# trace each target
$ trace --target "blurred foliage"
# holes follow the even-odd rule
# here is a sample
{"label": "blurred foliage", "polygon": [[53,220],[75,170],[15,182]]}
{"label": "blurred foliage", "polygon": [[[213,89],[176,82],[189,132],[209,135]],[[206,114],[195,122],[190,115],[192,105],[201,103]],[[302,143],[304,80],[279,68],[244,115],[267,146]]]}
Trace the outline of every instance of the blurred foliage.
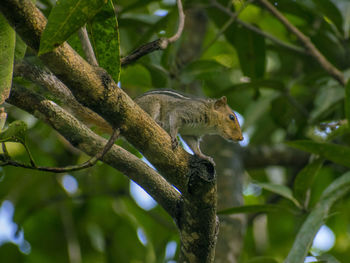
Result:
{"label": "blurred foliage", "polygon": [[[244,190],[246,206],[222,211],[226,213],[249,213],[249,223],[246,233],[240,262],[282,262],[290,252],[299,229],[319,206],[332,183],[348,170],[350,157],[350,133],[347,122],[350,118],[350,84],[345,88],[338,83],[309,55],[304,52],[302,44],[274,17],[258,4],[250,4],[239,16],[240,20],[276,38],[277,42],[245,27],[243,23],[233,22],[224,32],[220,31],[230,18],[226,13],[211,5],[212,1],[186,0],[184,4],[188,14],[183,37],[164,51],[157,51],[142,58],[134,64],[121,69],[120,76],[121,87],[132,97],[154,88],[171,88],[212,97],[228,96],[228,104],[244,118],[243,130],[248,141],[247,149],[264,145],[273,146],[285,143],[313,154],[308,165],[304,167],[265,166],[258,169],[247,169],[247,182]],[[174,256],[166,258],[165,249],[170,240],[178,242],[178,234],[170,217],[158,206],[148,211],[139,207],[130,195],[128,177],[99,162],[95,167],[72,173],[79,186],[75,193],[68,193],[62,185],[63,175],[52,174],[12,167],[2,167],[0,182],[0,200],[10,200],[15,207],[14,220],[24,232],[24,237],[30,244],[30,253],[26,255],[7,242],[0,247],[0,258],[6,257],[7,262],[82,262],[135,262],[165,262]],[[295,26],[305,34],[333,65],[342,71],[347,80],[350,75],[350,2],[346,0],[274,0],[274,4]],[[117,13],[121,57],[125,56],[141,45],[158,38],[171,36],[177,29],[177,12],[175,0],[113,0]],[[7,106],[8,123],[21,119],[28,124],[26,144],[39,166],[64,166],[85,161],[88,157],[75,150],[60,136],[48,126],[12,106]],[[346,192],[327,212],[317,224],[326,223],[337,237],[334,246],[324,257],[346,263],[350,255],[350,199]],[[15,51],[17,61],[23,58],[30,60],[32,53],[17,36]],[[18,160],[28,162],[26,151],[19,147],[11,147],[7,142],[10,155]],[[37,5],[47,17],[55,4],[53,0],[36,0]],[[217,0],[220,4],[233,12],[241,7],[243,1]],[[77,35],[74,31],[69,37],[69,43],[83,56]],[[189,23],[201,18],[203,28],[188,33]],[[141,228],[148,242],[142,243],[138,235]],[[15,82],[31,88],[32,84],[14,78]],[[200,40],[194,48],[188,47],[197,36]],[[98,36],[102,28],[95,25],[93,35]],[[99,12],[93,24],[104,20]],[[119,69],[109,69],[110,73],[118,77]],[[108,64],[108,56],[101,55],[102,62]],[[8,66],[1,64],[1,71],[8,71]],[[202,15],[192,16],[193,10]],[[99,44],[98,53],[105,47]],[[118,48],[119,43],[114,43],[113,49]],[[73,261],[74,254],[78,261]],[[292,149],[285,145],[287,151]]]}

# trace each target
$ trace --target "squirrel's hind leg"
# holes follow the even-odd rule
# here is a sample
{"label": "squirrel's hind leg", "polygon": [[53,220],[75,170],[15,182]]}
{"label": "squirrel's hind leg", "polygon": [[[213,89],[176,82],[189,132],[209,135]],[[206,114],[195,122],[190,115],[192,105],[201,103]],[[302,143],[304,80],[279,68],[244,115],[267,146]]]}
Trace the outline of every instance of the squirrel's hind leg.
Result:
{"label": "squirrel's hind leg", "polygon": [[178,120],[176,112],[171,112],[169,115],[169,134],[171,137],[172,146],[173,150],[177,148],[179,143],[177,139],[178,129],[179,129],[178,124]]}

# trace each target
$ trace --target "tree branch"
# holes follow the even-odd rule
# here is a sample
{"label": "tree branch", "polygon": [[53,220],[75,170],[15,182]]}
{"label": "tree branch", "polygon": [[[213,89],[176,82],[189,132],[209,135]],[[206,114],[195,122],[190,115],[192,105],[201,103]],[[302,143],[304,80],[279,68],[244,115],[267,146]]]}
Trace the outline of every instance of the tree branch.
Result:
{"label": "tree branch", "polygon": [[318,62],[322,68],[343,86],[345,86],[346,82],[343,73],[340,71],[325,58],[324,56],[316,47],[306,35],[305,35],[297,28],[287,20],[283,14],[278,11],[268,0],[259,0],[264,7],[272,14],[283,24],[285,25],[288,30],[297,36],[297,37],[303,44],[314,58]]}
{"label": "tree branch", "polygon": [[[121,134],[139,150],[164,176],[182,192],[187,191],[187,187],[188,175],[190,172],[188,165],[190,155],[180,147],[173,151],[170,137],[157,123],[137,105],[133,102],[123,90],[119,88],[107,72],[100,68],[93,67],[80,57],[67,43],[64,43],[52,51],[42,55],[40,58],[52,72],[62,80],[72,92],[76,99],[83,105],[91,109],[100,115],[111,124],[114,128],[120,128]],[[14,27],[22,38],[34,51],[38,51],[40,41],[40,37],[46,25],[46,19],[30,0],[2,0],[0,3],[0,9],[3,14]]]}
{"label": "tree branch", "polygon": [[173,43],[179,39],[184,29],[185,17],[181,0],[177,0],[178,11],[179,15],[179,22],[177,32],[172,36],[168,38],[161,38],[143,45],[142,46],[138,48],[129,55],[121,59],[121,65],[124,66],[133,63],[137,60],[143,56],[158,50],[163,50],[167,48],[169,44]]}
{"label": "tree branch", "polygon": [[[74,146],[87,154],[92,156],[101,151],[106,144],[106,140],[92,132],[89,128],[82,124],[76,119],[53,102],[42,97],[24,88],[18,87],[13,87],[11,91],[11,95],[8,102],[34,115],[47,123],[55,129],[61,134]],[[180,199],[180,194],[154,170],[148,166],[138,158],[117,145],[113,145],[110,150],[102,157],[102,161],[117,169],[126,175],[138,184],[154,198],[173,218],[177,218],[178,203]]]}
{"label": "tree branch", "polygon": [[44,88],[52,94],[56,98],[60,101],[63,106],[65,110],[67,110],[85,124],[89,126],[93,126],[97,127],[99,131],[108,133],[112,133],[113,130],[110,124],[107,122],[97,114],[88,108],[83,106],[77,101],[72,93],[62,81],[61,81],[51,72],[47,69],[40,68],[31,64],[30,64],[25,61],[15,64],[14,69],[14,76],[20,76]]}

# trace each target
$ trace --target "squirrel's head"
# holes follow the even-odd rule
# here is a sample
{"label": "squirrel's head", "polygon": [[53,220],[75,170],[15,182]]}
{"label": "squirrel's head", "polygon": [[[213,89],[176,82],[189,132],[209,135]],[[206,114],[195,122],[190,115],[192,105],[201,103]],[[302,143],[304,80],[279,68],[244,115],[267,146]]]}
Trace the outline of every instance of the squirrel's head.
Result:
{"label": "squirrel's head", "polygon": [[219,99],[215,100],[213,105],[215,113],[216,113],[217,117],[215,122],[216,122],[218,134],[224,138],[225,139],[231,141],[241,141],[244,139],[243,138],[240,126],[236,115],[233,111],[227,104],[227,98],[224,96]]}

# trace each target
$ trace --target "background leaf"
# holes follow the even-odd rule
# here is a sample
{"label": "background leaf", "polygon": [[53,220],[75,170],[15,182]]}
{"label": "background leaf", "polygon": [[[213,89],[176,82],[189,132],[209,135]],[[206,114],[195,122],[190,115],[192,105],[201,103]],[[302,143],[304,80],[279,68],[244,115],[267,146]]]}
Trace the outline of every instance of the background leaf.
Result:
{"label": "background leaf", "polygon": [[250,205],[234,207],[223,210],[217,212],[217,214],[230,214],[249,213],[262,213],[277,212],[286,211],[291,212],[293,211],[288,208],[283,206],[271,204],[266,204],[262,205]]}
{"label": "background leaf", "polygon": [[324,161],[324,159],[319,157],[320,158],[316,158],[310,163],[306,166],[297,174],[294,184],[294,194],[297,199],[301,204],[305,204],[307,193],[310,189],[313,183],[318,172],[322,166]]}
{"label": "background leaf", "polygon": [[8,141],[15,142],[19,142],[24,143],[25,141],[25,136],[27,129],[27,125],[25,122],[18,120],[9,124],[8,128],[2,132],[0,134],[0,142],[4,142]]}
{"label": "background leaf", "polygon": [[339,261],[333,256],[329,254],[324,254],[320,256],[315,257],[319,260],[323,261],[327,263],[340,263],[340,261]]}
{"label": "background leaf", "polygon": [[314,120],[320,117],[324,114],[328,112],[330,107],[342,100],[344,97],[344,88],[339,86],[330,87],[326,86],[321,88],[319,92],[317,93],[315,101],[315,107],[313,111],[311,112],[310,116],[312,120]]}
{"label": "background leaf", "polygon": [[48,21],[44,31],[41,37],[40,46],[38,55],[41,55],[50,51],[57,47],[65,41],[75,32],[96,15],[107,1],[105,0],[59,0],[53,8],[48,18]]}
{"label": "background leaf", "polygon": [[112,0],[109,0],[107,4],[102,9],[93,19],[89,24],[89,33],[90,39],[94,49],[94,51],[100,67],[104,68],[113,78],[117,82],[119,81],[120,69],[120,46],[119,37],[118,24],[115,13],[115,9]]}
{"label": "background leaf", "polygon": [[291,189],[284,185],[267,183],[256,182],[256,184],[263,188],[264,189],[282,196],[287,199],[291,201],[298,207],[300,207],[300,205],[296,198],[293,195],[293,193]]}
{"label": "background leaf", "polygon": [[313,0],[313,1],[317,7],[318,10],[329,19],[332,21],[339,31],[339,32],[343,32],[343,19],[341,14],[336,5],[334,5],[332,1],[328,0]]}
{"label": "background leaf", "polygon": [[15,53],[15,58],[16,60],[20,60],[24,58],[26,50],[27,50],[27,46],[23,40],[22,40],[18,34],[16,34],[16,38]]}
{"label": "background leaf", "polygon": [[309,250],[315,236],[317,232],[324,222],[329,213],[330,209],[334,203],[345,195],[350,192],[350,172],[347,172],[337,179],[330,185],[326,189],[323,193],[319,202],[311,212],[301,227],[295,240],[292,248],[284,262],[287,263],[298,263],[303,262]]}
{"label": "background leaf", "polygon": [[12,84],[13,66],[14,61],[15,39],[15,32],[8,23],[0,12],[0,104],[3,104],[6,99],[8,98]]}
{"label": "background leaf", "polygon": [[248,261],[247,263],[278,263],[278,260],[274,259],[275,258],[262,256],[260,257],[256,257]]}
{"label": "background leaf", "polygon": [[234,32],[229,33],[233,35],[233,43],[236,48],[238,55],[242,71],[244,75],[254,79],[263,78],[265,71],[265,39],[262,37],[252,32],[241,27],[237,27]]}
{"label": "background leaf", "polygon": [[315,141],[300,140],[302,141],[299,141],[287,142],[287,145],[298,149],[304,151],[319,155],[322,157],[341,165],[343,165],[347,167],[350,167],[350,148],[346,146],[334,144],[314,142]]}
{"label": "background leaf", "polygon": [[346,85],[345,90],[345,116],[348,122],[349,127],[350,125],[350,80],[349,80]]}

